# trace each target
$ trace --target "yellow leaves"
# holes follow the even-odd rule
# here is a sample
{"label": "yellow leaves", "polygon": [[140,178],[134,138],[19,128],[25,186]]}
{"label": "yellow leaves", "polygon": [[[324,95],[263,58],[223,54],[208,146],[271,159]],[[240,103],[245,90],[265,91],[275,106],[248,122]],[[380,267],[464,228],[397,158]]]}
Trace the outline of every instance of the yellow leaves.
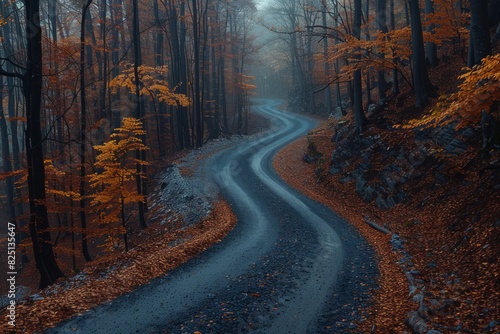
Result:
{"label": "yellow leaves", "polygon": [[496,102],[500,100],[500,55],[497,54],[483,59],[482,64],[474,66],[472,69],[465,68],[465,73],[457,77],[464,81],[459,86],[459,91],[449,96],[443,96],[429,115],[421,119],[410,122],[407,127],[413,127],[446,124],[456,120],[460,121],[457,127],[459,128],[479,121],[482,111],[491,112],[491,109]]}
{"label": "yellow leaves", "polygon": [[125,135],[131,139],[135,139],[134,138],[133,136],[137,136],[146,134],[145,130],[143,129],[141,121],[135,118],[131,117],[125,117],[122,121],[122,127],[116,128],[115,130],[117,133],[111,135],[111,136],[122,137],[124,133]]}
{"label": "yellow leaves", "polygon": [[[171,91],[165,78],[166,78],[168,71],[168,66],[162,66],[152,67],[150,66],[142,65],[138,67],[138,74],[140,83],[139,94],[142,96],[147,96],[170,105],[187,107],[190,103],[189,98],[184,94],[175,93],[175,88]],[[124,87],[131,93],[135,93],[136,89],[134,70],[133,64],[128,64],[122,72],[122,73],[110,81],[110,87],[116,92],[118,88]]]}
{"label": "yellow leaves", "polygon": [[95,167],[101,170],[89,176],[90,186],[97,191],[93,194],[91,203],[98,214],[98,218],[99,222],[107,224],[119,222],[123,210],[123,206],[132,203],[142,202],[145,200],[143,195],[138,193],[136,188],[134,187],[137,176],[141,176],[137,170],[137,165],[147,165],[147,162],[136,158],[134,152],[147,150],[149,148],[142,143],[140,136],[145,134],[142,124],[138,119],[127,117],[123,119],[121,127],[115,129],[115,132],[110,136],[110,140],[102,145],[93,146],[99,153],[96,158]]}

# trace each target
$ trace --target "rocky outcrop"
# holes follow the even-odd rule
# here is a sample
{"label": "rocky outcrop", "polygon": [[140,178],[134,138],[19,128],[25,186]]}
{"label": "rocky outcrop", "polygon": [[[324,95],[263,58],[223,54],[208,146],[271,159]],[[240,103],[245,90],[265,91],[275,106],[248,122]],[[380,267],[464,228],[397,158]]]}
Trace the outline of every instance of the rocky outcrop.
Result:
{"label": "rocky outcrop", "polygon": [[[340,175],[340,181],[344,183],[351,182],[355,185],[356,193],[366,202],[374,202],[376,206],[382,209],[389,209],[396,205],[407,201],[411,195],[404,191],[404,184],[422,177],[428,173],[426,166],[436,162],[436,151],[439,150],[440,154],[456,155],[465,151],[468,142],[476,135],[473,130],[467,129],[457,132],[453,124],[442,128],[422,131],[416,128],[413,148],[409,150],[397,145],[388,146],[378,134],[361,136],[356,137],[352,128],[346,121],[337,123],[332,140],[336,144],[331,156],[330,175]],[[436,187],[445,183],[449,180],[443,164],[439,164],[433,169]]]}

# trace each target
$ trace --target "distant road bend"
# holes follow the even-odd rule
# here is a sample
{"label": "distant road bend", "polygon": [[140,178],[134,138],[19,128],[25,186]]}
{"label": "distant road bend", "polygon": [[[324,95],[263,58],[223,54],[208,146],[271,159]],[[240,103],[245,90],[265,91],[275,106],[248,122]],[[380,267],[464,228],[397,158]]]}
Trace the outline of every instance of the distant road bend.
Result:
{"label": "distant road bend", "polygon": [[356,332],[354,320],[360,318],[358,307],[369,303],[369,291],[373,286],[377,271],[371,250],[350,226],[329,209],[297,192],[282,181],[272,167],[272,158],[278,150],[306,133],[315,126],[315,122],[307,118],[278,110],[281,101],[269,99],[258,99],[253,111],[276,120],[273,130],[220,152],[206,160],[201,168],[213,178],[225,199],[231,204],[238,217],[238,225],[222,242],[165,276],[111,302],[97,307],[82,315],[70,319],[48,333],[192,333],[196,331],[203,333],[321,333]]}

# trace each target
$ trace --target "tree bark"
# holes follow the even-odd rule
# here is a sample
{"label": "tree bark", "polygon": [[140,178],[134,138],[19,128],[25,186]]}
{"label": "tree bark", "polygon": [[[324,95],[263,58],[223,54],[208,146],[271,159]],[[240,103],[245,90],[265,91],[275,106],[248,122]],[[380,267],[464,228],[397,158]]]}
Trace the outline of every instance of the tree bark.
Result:
{"label": "tree bark", "polygon": [[102,79],[102,85],[99,97],[100,115],[101,118],[109,117],[110,122],[111,120],[111,115],[108,114],[106,103],[106,95],[108,88],[108,74],[109,60],[107,44],[107,0],[101,0],[100,7],[100,27],[99,36],[102,43],[103,56],[102,61],[102,76],[99,77]]}
{"label": "tree bark", "polygon": [[[340,107],[341,114],[345,116],[347,114],[343,107],[342,102],[342,97],[341,93],[339,80],[336,80],[335,87],[335,96],[336,106],[338,110]],[[339,7],[338,2],[335,2],[334,7],[334,15],[336,19],[335,18],[334,28],[338,28],[339,23],[337,18],[339,14],[338,5]],[[339,76],[340,68],[340,64],[338,56],[335,61],[335,74]],[[335,40],[335,45],[339,43],[338,39],[336,37]]]}
{"label": "tree bark", "polygon": [[[378,30],[384,33],[388,32],[387,24],[387,20],[386,9],[387,9],[386,0],[377,0],[377,20]],[[379,69],[377,74],[378,78],[379,103],[379,105],[383,105],[385,101],[387,88],[387,82],[385,78],[385,72],[383,69]],[[382,59],[385,57],[384,54],[379,55]]]}
{"label": "tree bark", "polygon": [[23,90],[26,101],[26,149],[28,173],[28,185],[30,209],[30,221],[29,225],[37,268],[40,273],[40,282],[39,287],[43,288],[56,282],[56,280],[64,275],[57,264],[54,253],[49,228],[48,214],[46,204],[44,155],[42,146],[43,142],[41,127],[42,74],[42,30],[40,26],[40,0],[25,1],[27,49],[27,68],[23,80]]}
{"label": "tree bark", "polygon": [[[168,17],[171,37],[172,59],[172,74],[174,85],[178,87],[178,93],[183,94],[187,94],[187,80],[186,57],[185,51],[186,39],[186,27],[184,20],[178,21],[178,17],[184,17],[185,13],[185,2],[180,2],[180,11],[178,15],[175,2],[169,2],[169,13]],[[179,150],[191,147],[189,128],[189,121],[187,108],[180,105],[178,105],[176,110],[174,122],[177,145]]]}
{"label": "tree bark", "polygon": [[[163,33],[160,29],[161,25],[159,7],[158,0],[153,0],[153,6],[155,21],[157,31],[155,35],[154,42],[154,60],[155,66],[164,66],[163,48],[164,50],[164,37]],[[166,123],[165,119],[167,107],[165,103],[160,101],[158,104],[158,109],[156,118],[157,120],[157,133],[158,149],[159,157],[162,158],[166,156],[166,144],[164,141],[164,136],[162,136],[162,131],[165,127]]]}
{"label": "tree bark", "polygon": [[[10,162],[12,170],[17,170],[21,169],[21,165],[20,161],[21,151],[18,132],[18,121],[15,119],[18,114],[16,106],[17,95],[19,92],[18,88],[14,86],[14,77],[7,76],[6,80],[6,84],[8,91],[7,97],[8,99],[7,105],[9,120],[11,135],[10,139],[12,159]],[[7,21],[2,27],[2,44],[4,51],[7,56],[13,55],[13,51],[12,42],[13,38],[11,22]],[[26,223],[23,217],[24,215],[24,207],[22,201],[14,202],[16,218],[18,225],[16,225],[22,229],[25,225]],[[27,256],[24,246],[21,250],[22,263],[28,263],[29,259]],[[19,241],[25,240],[27,234],[21,229],[17,234]],[[21,190],[14,186],[14,198],[22,198]],[[12,63],[6,62],[6,68],[9,73],[14,71]],[[5,8],[4,6],[0,6],[0,15],[6,18]],[[20,176],[12,177],[13,184],[20,180]],[[17,19],[14,23],[19,23]]]}
{"label": "tree bark", "polygon": [[85,68],[85,36],[87,12],[93,0],[88,0],[82,7],[80,42],[80,105],[81,111],[80,148],[80,185],[79,189],[80,199],[80,221],[82,230],[81,234],[82,250],[85,260],[90,262],[92,259],[88,247],[87,235],[86,206],[85,196],[86,196],[85,182],[86,172],[86,134],[87,130],[86,97]]}
{"label": "tree bark", "polygon": [[490,41],[488,21],[488,4],[487,0],[469,0],[470,4],[471,16],[470,41],[469,56],[468,66],[471,67],[481,63],[481,60],[492,53]]}
{"label": "tree bark", "polygon": [[[437,66],[438,62],[437,53],[437,47],[435,43],[431,42],[426,42],[426,58],[429,65],[433,67]],[[434,4],[433,0],[425,0],[425,14],[433,14],[434,12]],[[427,29],[428,32],[432,33],[434,29],[434,25],[430,25]]]}
{"label": "tree bark", "polygon": [[416,107],[420,108],[424,107],[428,99],[428,90],[431,88],[427,86],[429,81],[427,71],[425,64],[425,57],[421,21],[419,4],[418,0],[409,0],[411,20],[411,35],[413,74],[413,78],[414,90],[416,98]]}
{"label": "tree bark", "polygon": [[[216,38],[215,40],[216,29],[220,31],[218,9],[218,5],[216,2],[213,6],[213,17],[212,15],[213,24],[210,32],[211,44],[211,54],[212,72],[211,77],[212,91],[211,89],[213,103],[214,113],[214,135],[217,139],[220,135],[220,96],[219,91],[218,68],[218,63],[216,57]],[[220,32],[219,32],[218,36],[220,36]]]}
{"label": "tree bark", "polygon": [[[398,72],[396,68],[397,62],[397,58],[393,57],[394,68],[392,72],[393,82],[393,87],[392,91],[394,95],[399,94],[399,83]],[[395,20],[394,7],[394,0],[390,0],[390,18],[391,30],[395,30],[396,28]]]}
{"label": "tree bark", "polygon": [[[354,72],[353,89],[353,110],[355,119],[356,127],[356,131],[359,135],[363,130],[363,129],[368,122],[364,113],[362,103],[362,91],[361,70],[359,69]],[[361,4],[361,0],[354,0],[354,14],[353,35],[355,38],[360,39],[361,33],[361,13],[362,9]]]}
{"label": "tree bark", "polygon": [[[14,187],[14,177],[9,175],[13,170],[11,157],[11,153],[9,141],[8,128],[4,110],[3,103],[0,103],[0,125],[1,143],[1,147],[3,167],[3,171],[7,174],[6,183],[6,190],[5,188],[7,203],[6,201],[7,210],[9,218],[9,222],[16,225],[18,229],[14,199],[15,194]],[[3,79],[4,78],[0,77],[0,101],[3,101],[4,93],[3,95],[4,85]],[[16,232],[16,244],[19,245],[20,239],[20,234]]]}
{"label": "tree bark", "polygon": [[[322,7],[322,24],[324,28],[323,31],[324,35],[323,40],[323,46],[324,68],[325,76],[329,81],[328,77],[330,73],[330,65],[328,61],[328,43],[327,32],[328,34],[326,15],[327,10],[326,1]],[[332,108],[331,89],[329,84],[326,89],[324,94],[325,104],[324,111],[325,115],[330,115],[332,112]]]}
{"label": "tree bark", "polygon": [[193,94],[194,100],[194,109],[195,131],[195,146],[199,148],[203,145],[203,112],[201,104],[200,77],[200,65],[199,32],[198,11],[197,0],[192,0],[192,9],[191,7],[192,15],[193,34],[194,60],[194,90]]}
{"label": "tree bark", "polygon": [[[144,99],[141,97],[140,92],[142,85],[139,76],[139,68],[142,64],[140,35],[139,22],[139,17],[138,0],[133,0],[133,30],[134,52],[134,72],[135,90],[136,106],[135,117],[142,121],[144,116]],[[138,194],[146,196],[144,176],[146,175],[145,166],[138,163],[136,166],[137,171],[136,180],[137,190]],[[145,213],[147,210],[147,206],[145,202],[139,200],[138,205],[139,224],[141,228],[146,228],[147,226],[145,218]],[[146,160],[146,155],[145,151],[137,150],[136,153],[136,159],[144,161]],[[142,142],[145,142],[145,135],[140,135]]]}

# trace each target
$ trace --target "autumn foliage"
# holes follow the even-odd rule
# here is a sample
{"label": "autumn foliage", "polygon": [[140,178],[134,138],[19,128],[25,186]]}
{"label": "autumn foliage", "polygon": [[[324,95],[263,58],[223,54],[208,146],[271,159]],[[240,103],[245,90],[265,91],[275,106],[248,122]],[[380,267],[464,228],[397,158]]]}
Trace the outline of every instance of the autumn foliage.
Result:
{"label": "autumn foliage", "polygon": [[435,126],[458,121],[457,127],[463,127],[469,125],[476,125],[480,123],[483,112],[489,114],[498,119],[499,117],[497,104],[500,99],[500,55],[496,54],[483,59],[482,64],[476,65],[471,69],[466,67],[463,74],[457,78],[463,82],[458,86],[459,91],[448,96],[441,97],[440,101],[430,114],[420,119],[411,122],[411,126],[417,126],[433,124]]}
{"label": "autumn foliage", "polygon": [[[167,82],[168,66],[162,66],[152,67],[150,66],[142,65],[138,67],[139,79],[142,87],[139,92],[140,96],[144,96],[149,97],[160,102],[164,102],[168,105],[176,106],[179,105],[185,107],[190,106],[190,99],[184,94],[179,94],[170,89]],[[135,91],[134,72],[133,64],[126,64],[121,73],[112,80],[111,79],[110,86],[115,92],[120,88],[126,88],[131,93]]]}
{"label": "autumn foliage", "polygon": [[[96,158],[95,167],[99,170],[90,176],[90,183],[95,192],[92,196],[92,203],[93,209],[98,215],[96,219],[100,225],[105,226],[106,236],[105,249],[112,250],[117,246],[116,234],[121,234],[124,238],[125,248],[128,248],[127,244],[126,215],[125,209],[130,203],[145,202],[144,195],[138,193],[134,186],[134,182],[140,170],[137,166],[147,165],[147,162],[136,158],[134,154],[138,151],[144,151],[148,149],[143,143],[140,137],[145,134],[140,121],[134,118],[127,117],[122,120],[122,127],[116,128],[109,141],[94,147],[99,153]],[[121,226],[115,224],[121,222]]]}

